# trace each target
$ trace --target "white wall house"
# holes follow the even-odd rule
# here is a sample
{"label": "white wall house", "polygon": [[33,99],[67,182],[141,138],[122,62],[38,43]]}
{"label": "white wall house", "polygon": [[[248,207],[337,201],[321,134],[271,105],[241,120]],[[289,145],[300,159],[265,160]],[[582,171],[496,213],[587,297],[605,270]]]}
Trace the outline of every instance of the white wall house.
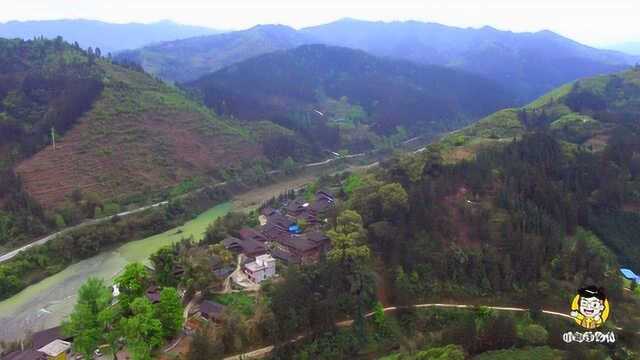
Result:
{"label": "white wall house", "polygon": [[276,261],[270,254],[266,254],[255,257],[255,261],[248,263],[244,265],[244,271],[248,278],[255,283],[259,283],[276,275]]}

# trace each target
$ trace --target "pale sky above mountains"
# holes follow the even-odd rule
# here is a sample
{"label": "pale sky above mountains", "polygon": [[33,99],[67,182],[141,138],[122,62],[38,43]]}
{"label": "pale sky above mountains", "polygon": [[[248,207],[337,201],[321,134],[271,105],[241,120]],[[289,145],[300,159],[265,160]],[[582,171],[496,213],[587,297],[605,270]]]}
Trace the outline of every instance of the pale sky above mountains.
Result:
{"label": "pale sky above mountains", "polygon": [[502,30],[520,31],[535,31],[547,29],[589,45],[600,45],[631,41],[640,41],[640,0],[440,0],[234,0],[230,1],[206,0],[26,0],[10,2],[6,0],[0,13],[0,21],[21,20],[40,20],[82,18],[120,23],[131,22],[153,22],[166,19],[185,24],[232,30],[247,28],[257,24],[279,23],[297,28],[325,23],[346,17],[368,20],[392,21],[397,20],[413,20],[435,22],[453,26],[470,27],[492,26]]}

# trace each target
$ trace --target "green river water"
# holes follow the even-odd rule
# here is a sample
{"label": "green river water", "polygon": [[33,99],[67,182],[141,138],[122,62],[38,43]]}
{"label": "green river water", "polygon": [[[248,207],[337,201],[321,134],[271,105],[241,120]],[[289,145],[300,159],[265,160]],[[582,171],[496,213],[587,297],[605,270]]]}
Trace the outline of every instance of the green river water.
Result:
{"label": "green river water", "polygon": [[152,254],[162,247],[175,242],[184,237],[192,236],[197,240],[201,240],[209,223],[219,217],[224,215],[230,211],[233,206],[228,202],[216,206],[201,214],[196,218],[179,227],[171,229],[166,232],[143,239],[127,243],[115,249],[81,261],[70,266],[61,272],[45,279],[29,287],[12,297],[0,303],[0,340],[12,340],[21,338],[30,331],[36,331],[58,325],[72,310],[78,288],[90,277],[98,277],[110,282],[113,277],[120,272],[127,263],[139,261],[144,262]]}

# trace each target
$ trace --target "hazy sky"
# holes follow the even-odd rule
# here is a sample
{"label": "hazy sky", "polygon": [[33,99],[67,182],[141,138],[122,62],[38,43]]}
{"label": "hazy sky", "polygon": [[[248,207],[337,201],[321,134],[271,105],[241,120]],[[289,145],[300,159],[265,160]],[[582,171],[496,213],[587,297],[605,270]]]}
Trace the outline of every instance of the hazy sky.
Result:
{"label": "hazy sky", "polygon": [[414,20],[438,22],[447,25],[470,27],[489,25],[503,30],[522,31],[552,30],[581,42],[594,45],[627,41],[640,41],[640,0],[430,0],[253,0],[16,0],[3,0],[0,21],[72,18],[84,18],[115,22],[150,22],[167,19],[182,23],[225,29],[243,29],[257,24],[276,23],[289,25],[297,28],[325,23],[344,17],[372,20]]}

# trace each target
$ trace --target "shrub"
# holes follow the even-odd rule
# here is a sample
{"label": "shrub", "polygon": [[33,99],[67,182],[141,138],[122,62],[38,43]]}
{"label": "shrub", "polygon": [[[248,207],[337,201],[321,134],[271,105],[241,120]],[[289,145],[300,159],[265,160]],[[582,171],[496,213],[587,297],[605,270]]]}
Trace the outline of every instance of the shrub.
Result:
{"label": "shrub", "polygon": [[548,338],[548,332],[543,326],[536,324],[532,324],[523,327],[519,333],[518,336],[520,339],[530,345],[546,345]]}

